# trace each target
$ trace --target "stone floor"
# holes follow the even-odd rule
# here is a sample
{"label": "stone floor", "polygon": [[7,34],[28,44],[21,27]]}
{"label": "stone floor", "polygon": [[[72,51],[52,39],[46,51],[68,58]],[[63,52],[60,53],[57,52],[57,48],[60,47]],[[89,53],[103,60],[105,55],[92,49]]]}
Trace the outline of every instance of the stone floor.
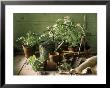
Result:
{"label": "stone floor", "polygon": [[27,59],[23,56],[25,55],[17,55],[16,57],[15,55],[14,62],[14,75],[33,75],[37,73],[33,71],[30,65],[26,63],[27,61]]}
{"label": "stone floor", "polygon": [[[27,62],[27,59],[23,56],[25,55],[18,55],[14,57],[14,72],[13,70],[15,76],[16,75],[41,75],[41,72],[36,72],[32,69],[31,64],[30,66]],[[52,71],[48,72],[42,72],[42,76],[43,74],[48,75],[48,74],[51,75],[71,75],[69,73],[59,74],[59,72],[55,71]]]}
{"label": "stone floor", "polygon": [[[25,55],[17,55],[14,57],[14,61],[13,66],[14,67],[13,72],[14,75],[71,75],[67,72],[67,73],[60,74],[62,73],[58,74],[60,73],[57,71],[51,71],[43,72],[45,71],[39,72],[41,71],[36,72],[33,70],[30,64],[28,64],[28,59],[23,56]],[[75,66],[76,65],[79,63],[79,60],[76,60],[75,64],[76,62]],[[84,62],[86,58],[82,58],[82,59]]]}

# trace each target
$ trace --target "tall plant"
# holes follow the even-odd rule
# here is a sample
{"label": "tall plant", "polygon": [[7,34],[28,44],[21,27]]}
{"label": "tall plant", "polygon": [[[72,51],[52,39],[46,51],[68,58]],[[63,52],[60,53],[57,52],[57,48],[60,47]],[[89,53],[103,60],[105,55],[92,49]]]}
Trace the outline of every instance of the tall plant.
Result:
{"label": "tall plant", "polygon": [[79,23],[75,24],[77,23],[74,23],[72,19],[68,16],[67,16],[62,19],[58,19],[54,25],[53,26],[49,26],[48,28],[49,32],[49,36],[55,41],[57,42],[58,40],[58,42],[61,41],[59,42],[63,41],[67,42],[71,45],[74,46],[79,43],[80,43],[81,37],[81,36],[85,36],[86,35],[85,32],[84,27]]}
{"label": "tall plant", "polygon": [[69,46],[75,46],[80,43],[81,39],[82,36],[86,36],[84,25],[82,25],[79,23],[74,23],[74,21],[68,16],[65,17],[61,19],[58,19],[52,26],[48,26],[46,32],[43,33],[39,38],[41,41],[46,42],[48,43],[53,42],[59,45],[58,43],[62,44],[61,43],[63,42],[64,44],[65,42],[69,44]]}

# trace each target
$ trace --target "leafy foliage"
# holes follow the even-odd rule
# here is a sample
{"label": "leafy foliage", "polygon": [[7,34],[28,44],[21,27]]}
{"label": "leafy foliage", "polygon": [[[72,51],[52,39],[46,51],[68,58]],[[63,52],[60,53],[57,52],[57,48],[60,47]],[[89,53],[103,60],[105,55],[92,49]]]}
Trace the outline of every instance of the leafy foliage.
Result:
{"label": "leafy foliage", "polygon": [[71,64],[66,62],[65,58],[60,65],[58,67],[59,70],[64,71],[68,71],[72,68]]}
{"label": "leafy foliage", "polygon": [[26,33],[26,35],[20,37],[15,41],[20,42],[22,42],[20,43],[26,46],[31,47],[32,47],[37,44],[39,43],[38,37],[39,39],[38,34],[34,33],[33,33],[30,31]]}
{"label": "leafy foliage", "polygon": [[64,41],[68,43],[69,43],[69,45],[75,46],[80,43],[81,37],[83,36],[87,36],[85,34],[84,25],[82,25],[79,23],[75,24],[77,23],[73,23],[75,22],[68,16],[67,16],[62,19],[58,19],[54,25],[50,26],[47,27],[47,31],[42,34],[39,38],[41,41],[55,41],[53,42],[58,43]]}
{"label": "leafy foliage", "polygon": [[42,71],[44,67],[43,65],[45,60],[41,58],[36,58],[36,56],[34,55],[32,56],[31,56],[27,59],[29,59],[29,63],[32,67],[34,71]]}
{"label": "leafy foliage", "polygon": [[69,44],[74,46],[80,42],[81,36],[85,36],[85,33],[83,25],[82,27],[80,23],[76,24],[74,23],[72,19],[68,16],[67,16],[62,19],[58,19],[54,25],[52,26],[47,27],[48,31],[48,39],[53,39],[53,41],[58,42],[64,41],[69,43]]}

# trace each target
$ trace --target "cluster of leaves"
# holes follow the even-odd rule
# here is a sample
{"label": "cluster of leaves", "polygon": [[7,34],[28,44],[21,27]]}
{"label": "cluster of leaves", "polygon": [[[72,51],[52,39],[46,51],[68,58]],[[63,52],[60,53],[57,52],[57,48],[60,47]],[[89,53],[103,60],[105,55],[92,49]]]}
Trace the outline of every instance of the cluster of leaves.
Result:
{"label": "cluster of leaves", "polygon": [[30,47],[32,47],[40,42],[39,41],[38,37],[39,39],[38,35],[39,34],[37,34],[33,32],[33,33],[30,31],[26,33],[26,35],[20,37],[15,41],[22,43],[20,44]]}
{"label": "cluster of leaves", "polygon": [[53,41],[53,36],[49,30],[46,30],[46,31],[42,33],[39,37],[39,42],[42,43],[47,42],[48,43]]}
{"label": "cluster of leaves", "polygon": [[41,58],[36,58],[36,56],[34,55],[32,56],[31,56],[27,59],[29,59],[29,63],[32,67],[34,71],[42,71],[44,68],[43,64],[44,66],[44,62],[45,60]]}
{"label": "cluster of leaves", "polygon": [[74,46],[80,42],[81,36],[84,36],[85,34],[84,28],[82,27],[80,23],[76,24],[74,23],[70,17],[66,16],[66,17],[63,18],[65,19],[59,19],[57,20],[55,25],[53,26],[54,28],[52,29],[56,29],[55,32],[56,37],[55,35],[56,40],[57,39],[60,39],[64,41],[69,43],[70,45]]}
{"label": "cluster of leaves", "polygon": [[48,31],[47,32],[42,34],[40,38],[40,39],[45,41],[46,40],[51,40],[56,42],[60,42],[64,41],[69,43],[69,44],[74,46],[80,42],[81,36],[85,36],[85,33],[83,25],[82,27],[80,23],[76,24],[74,23],[72,19],[68,16],[67,16],[62,19],[58,19],[54,25],[52,26],[48,26],[47,29]]}
{"label": "cluster of leaves", "polygon": [[70,63],[67,63],[65,59],[64,59],[60,65],[58,67],[59,71],[69,71],[72,67]]}
{"label": "cluster of leaves", "polygon": [[55,49],[55,45],[56,41],[54,41],[54,37],[52,33],[51,34],[51,30],[48,30],[48,27],[47,30],[39,36],[40,47],[41,45],[43,49],[44,47],[45,52],[48,52],[56,50]]}

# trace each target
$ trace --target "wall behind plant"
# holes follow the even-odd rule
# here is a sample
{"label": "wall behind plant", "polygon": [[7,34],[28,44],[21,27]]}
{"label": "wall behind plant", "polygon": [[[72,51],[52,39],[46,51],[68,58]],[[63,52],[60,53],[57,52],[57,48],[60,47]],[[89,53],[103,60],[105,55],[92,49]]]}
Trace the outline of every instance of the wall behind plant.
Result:
{"label": "wall behind plant", "polygon": [[[14,32],[13,30],[14,38],[14,45],[16,45],[16,44],[15,40],[18,39],[16,38],[23,35],[27,33],[26,32],[30,31],[30,30],[34,32],[39,33],[44,32],[42,31],[46,30],[46,27],[49,26],[53,25],[56,21],[57,19],[61,19],[66,16],[70,16],[74,21],[75,23],[79,23],[87,25],[86,26],[86,30],[88,31],[87,38],[89,45],[93,48],[91,48],[93,52],[95,52],[96,54],[97,50],[97,14],[95,13],[85,13],[87,14],[79,13],[14,13],[13,18],[14,18],[13,21],[13,28]],[[84,20],[84,14],[86,18],[85,22]]]}

